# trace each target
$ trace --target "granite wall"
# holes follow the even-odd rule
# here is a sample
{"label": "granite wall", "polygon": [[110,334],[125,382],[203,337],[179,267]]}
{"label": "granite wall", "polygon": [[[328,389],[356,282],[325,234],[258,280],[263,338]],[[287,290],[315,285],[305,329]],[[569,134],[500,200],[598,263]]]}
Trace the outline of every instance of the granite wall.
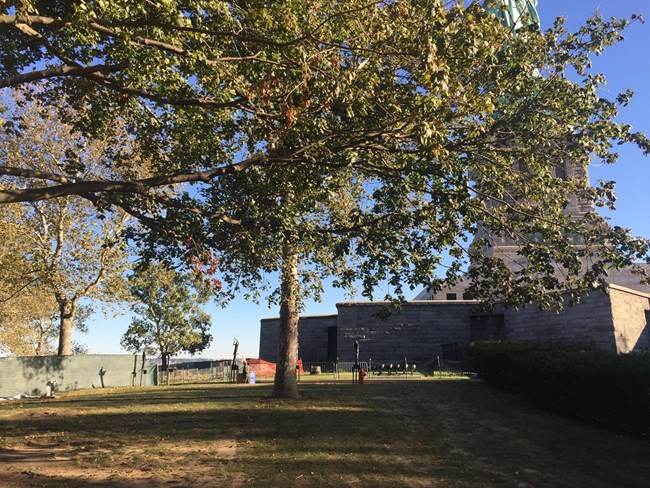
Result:
{"label": "granite wall", "polygon": [[379,315],[390,305],[379,302],[354,302],[337,304],[338,316],[338,354],[341,361],[354,361],[354,342],[358,341],[360,345],[360,360],[365,361],[394,361],[406,357],[413,360],[427,360],[442,354],[441,345],[454,342],[465,344],[470,340],[470,317],[476,309],[476,302],[472,301],[454,300],[456,301],[413,301],[403,304],[400,311],[393,311],[388,318],[383,318]]}
{"label": "granite wall", "polygon": [[504,311],[505,323],[505,337],[509,340],[526,340],[572,342],[578,343],[593,344],[602,349],[618,353],[643,352],[650,350],[650,331],[648,325],[650,317],[650,295],[630,288],[610,284],[607,292],[596,291],[582,297],[580,304],[572,307],[566,305],[560,312],[548,311],[540,311],[533,306],[517,311]]}
{"label": "granite wall", "polygon": [[622,287],[610,285],[610,296],[614,328],[614,332],[617,352],[621,353],[634,352],[650,352],[650,327],[648,323],[650,319],[650,295]]}
{"label": "granite wall", "polygon": [[580,303],[574,306],[565,305],[563,309],[559,312],[552,310],[541,311],[534,304],[517,311],[503,309],[505,329],[505,339],[516,341],[551,341],[593,344],[605,350],[617,351],[614,333],[614,320],[612,314],[612,307],[609,293],[595,291],[590,294],[582,297]]}
{"label": "granite wall", "polygon": [[[333,315],[311,316],[301,317],[299,321],[299,327],[298,331],[299,339],[299,348],[298,355],[305,362],[319,362],[328,361],[328,335],[329,327],[336,327],[337,323],[337,315]],[[278,354],[278,346],[279,318],[261,319],[260,334],[260,341],[259,358],[271,362],[277,362]]]}
{"label": "granite wall", "polygon": [[[354,361],[354,341],[360,342],[360,361],[395,361],[406,357],[412,360],[427,360],[443,354],[441,345],[451,343],[466,344],[473,340],[551,341],[593,344],[602,349],[620,353],[650,351],[650,295],[616,285],[610,285],[608,292],[596,291],[582,297],[579,305],[566,306],[560,311],[541,311],[532,305],[517,311],[498,309],[490,314],[481,313],[473,300],[434,300],[413,301],[403,304],[400,311],[394,311],[386,318],[381,317],[390,305],[380,302],[353,302],[337,304],[338,315],[302,317],[299,324],[299,354],[305,362],[332,361],[332,328],[336,328],[336,356],[341,361]],[[273,362],[277,360],[278,319],[264,319],[261,325],[260,358]]]}

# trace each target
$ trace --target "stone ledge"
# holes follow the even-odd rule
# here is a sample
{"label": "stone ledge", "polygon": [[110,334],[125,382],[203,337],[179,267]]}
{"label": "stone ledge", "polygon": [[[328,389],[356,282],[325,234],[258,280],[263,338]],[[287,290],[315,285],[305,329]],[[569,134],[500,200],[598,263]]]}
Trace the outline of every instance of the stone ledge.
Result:
{"label": "stone ledge", "polygon": [[[477,300],[409,300],[402,304],[402,309],[412,306],[425,306],[458,305],[479,305],[481,302]],[[361,301],[357,302],[342,302],[336,304],[337,309],[347,307],[360,307],[383,306],[392,306],[393,302],[376,301],[378,302],[370,301]]]}

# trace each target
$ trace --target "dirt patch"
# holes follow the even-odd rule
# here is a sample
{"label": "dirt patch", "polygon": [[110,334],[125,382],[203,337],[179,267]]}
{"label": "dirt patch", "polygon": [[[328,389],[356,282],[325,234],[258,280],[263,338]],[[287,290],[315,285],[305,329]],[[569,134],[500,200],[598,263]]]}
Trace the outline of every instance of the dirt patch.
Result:
{"label": "dirt patch", "polygon": [[[171,444],[165,445],[120,448],[115,450],[85,446],[66,448],[44,444],[0,449],[0,465],[4,466],[0,474],[0,487],[88,487],[97,486],[150,488],[162,486],[204,486],[208,487],[227,486],[238,487],[246,482],[244,474],[225,468],[238,460],[238,443],[236,439],[224,439],[207,444],[175,446]],[[174,453],[166,457],[165,452]]]}

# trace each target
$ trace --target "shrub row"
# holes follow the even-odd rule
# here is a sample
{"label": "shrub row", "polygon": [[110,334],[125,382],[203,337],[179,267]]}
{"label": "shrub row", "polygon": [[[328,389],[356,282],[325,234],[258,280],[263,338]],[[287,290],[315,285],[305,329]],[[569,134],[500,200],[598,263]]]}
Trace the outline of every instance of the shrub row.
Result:
{"label": "shrub row", "polygon": [[633,354],[619,355],[591,347],[553,343],[521,342],[481,342],[470,344],[469,355],[473,370],[485,381],[497,387],[518,393],[541,406],[563,414],[588,420],[621,431],[645,434],[650,434],[650,355],[637,355]]}

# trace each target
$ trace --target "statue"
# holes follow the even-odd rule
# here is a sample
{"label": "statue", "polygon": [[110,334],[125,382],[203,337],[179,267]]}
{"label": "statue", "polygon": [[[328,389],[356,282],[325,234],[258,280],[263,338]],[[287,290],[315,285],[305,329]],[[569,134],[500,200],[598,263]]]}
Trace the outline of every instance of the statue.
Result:
{"label": "statue", "polygon": [[359,381],[359,375],[361,368],[360,369],[359,356],[359,342],[355,340],[354,344],[355,356],[355,361],[352,367],[352,382],[354,383],[358,383]]}
{"label": "statue", "polygon": [[489,12],[493,13],[501,22],[504,26],[508,27],[515,32],[525,27],[530,28],[539,29],[540,23],[540,19],[536,10],[537,0],[486,0],[483,4],[484,8]]}
{"label": "statue", "polygon": [[239,368],[237,364],[237,355],[239,344],[239,342],[235,336],[233,343],[234,348],[233,355],[233,359],[231,365],[231,382],[234,383],[237,381],[237,374],[239,370]]}

